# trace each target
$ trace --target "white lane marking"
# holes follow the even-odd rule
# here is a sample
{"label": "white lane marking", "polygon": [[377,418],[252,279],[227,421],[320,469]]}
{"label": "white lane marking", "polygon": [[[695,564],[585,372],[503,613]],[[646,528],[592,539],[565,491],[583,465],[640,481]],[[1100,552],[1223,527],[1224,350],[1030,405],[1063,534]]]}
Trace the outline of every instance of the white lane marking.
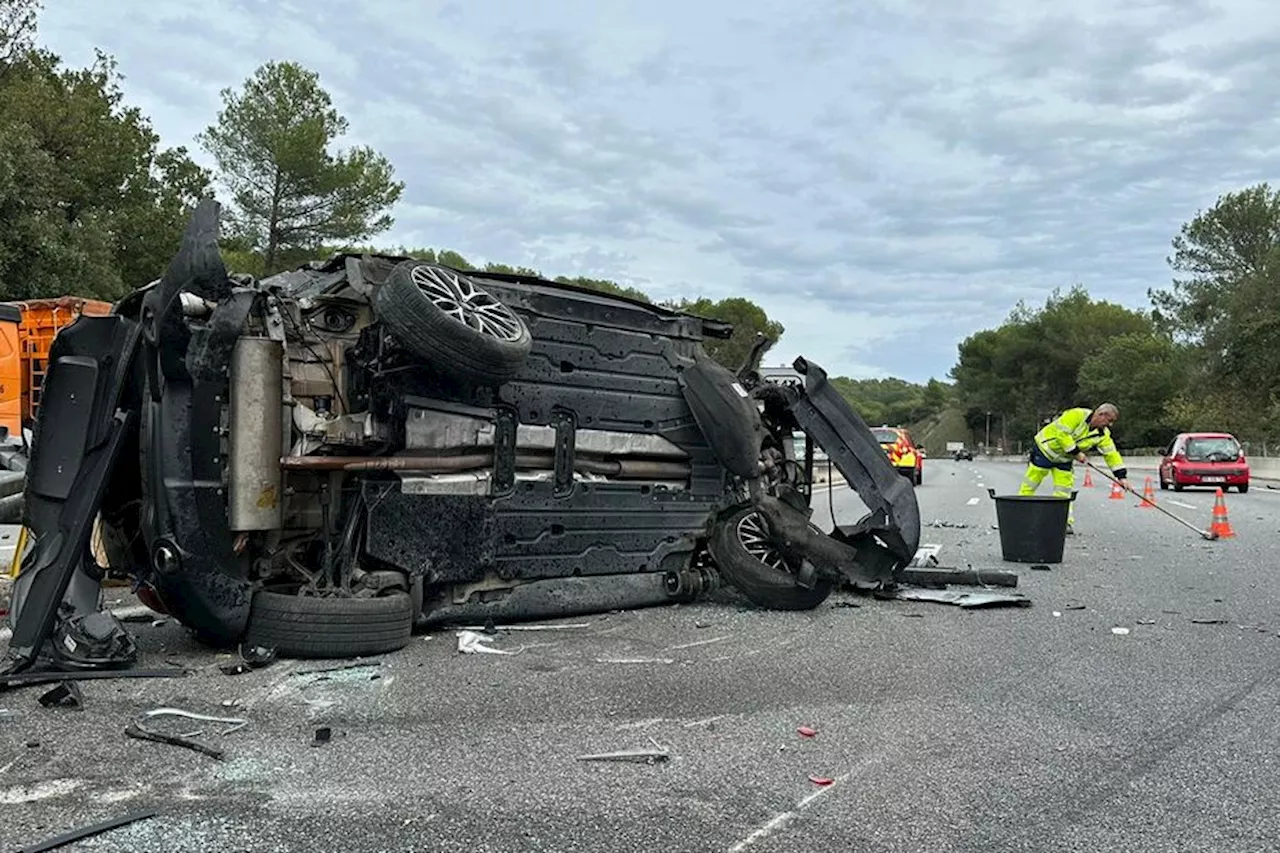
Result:
{"label": "white lane marking", "polygon": [[979,498],[976,497],[968,499],[967,503],[970,506],[979,504]]}
{"label": "white lane marking", "polygon": [[1198,508],[1196,506],[1174,500],[1168,500],[1167,503],[1186,509],[1191,510],[1195,510]]}
{"label": "white lane marking", "polygon": [[668,651],[681,650],[689,649],[721,642],[729,639],[728,635],[719,637],[672,646],[667,648]]}
{"label": "white lane marking", "polygon": [[800,815],[801,812],[819,798],[828,794],[844,781],[848,779],[850,774],[845,774],[836,778],[831,784],[818,789],[802,798],[792,810],[779,814],[743,839],[729,848],[729,853],[738,853],[756,842],[768,837]]}
{"label": "white lane marking", "polygon": [[728,715],[723,714],[699,720],[688,722],[683,724],[683,728],[693,728],[698,726],[707,725],[722,719]]}

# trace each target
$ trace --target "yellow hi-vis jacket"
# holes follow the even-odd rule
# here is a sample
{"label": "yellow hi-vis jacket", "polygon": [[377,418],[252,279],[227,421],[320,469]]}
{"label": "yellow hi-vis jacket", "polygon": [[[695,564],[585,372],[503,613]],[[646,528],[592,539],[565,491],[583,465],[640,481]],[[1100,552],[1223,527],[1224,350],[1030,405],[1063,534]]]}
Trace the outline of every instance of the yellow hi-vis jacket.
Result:
{"label": "yellow hi-vis jacket", "polygon": [[1108,428],[1097,429],[1090,426],[1089,420],[1094,410],[1084,407],[1067,409],[1037,433],[1034,440],[1041,452],[1052,462],[1065,463],[1078,453],[1095,449],[1102,454],[1106,463],[1113,473],[1123,480],[1126,473],[1123,460],[1115,445]]}

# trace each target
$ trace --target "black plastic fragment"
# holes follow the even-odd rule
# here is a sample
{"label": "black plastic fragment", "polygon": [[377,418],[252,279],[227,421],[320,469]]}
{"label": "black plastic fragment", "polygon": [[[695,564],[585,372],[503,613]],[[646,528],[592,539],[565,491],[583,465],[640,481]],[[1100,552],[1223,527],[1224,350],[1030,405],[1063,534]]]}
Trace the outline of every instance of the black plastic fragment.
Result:
{"label": "black plastic fragment", "polygon": [[320,746],[331,742],[332,732],[330,727],[320,727],[315,730],[312,746]]}
{"label": "black plastic fragment", "polygon": [[83,696],[77,681],[65,681],[41,695],[38,701],[45,708],[63,707],[78,710],[83,710]]}
{"label": "black plastic fragment", "polygon": [[18,853],[45,853],[112,830],[155,816],[159,813],[157,809],[145,809],[116,818],[90,825],[58,835],[34,844],[19,848]]}

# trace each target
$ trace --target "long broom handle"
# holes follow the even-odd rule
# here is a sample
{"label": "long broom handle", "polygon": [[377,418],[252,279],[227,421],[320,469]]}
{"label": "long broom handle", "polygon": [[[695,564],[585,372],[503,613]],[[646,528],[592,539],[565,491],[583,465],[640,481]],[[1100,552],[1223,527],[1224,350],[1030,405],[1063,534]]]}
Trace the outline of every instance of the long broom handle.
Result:
{"label": "long broom handle", "polygon": [[[1211,533],[1197,527],[1169,511],[1153,501],[1149,501],[1144,497],[1142,497],[1143,502],[1148,504],[1174,520],[1194,531],[1206,539],[1214,539]],[[1084,464],[1115,484],[1119,484],[1119,481],[1106,472],[1094,465],[1086,459]],[[1129,492],[1137,493],[1130,487]]]}

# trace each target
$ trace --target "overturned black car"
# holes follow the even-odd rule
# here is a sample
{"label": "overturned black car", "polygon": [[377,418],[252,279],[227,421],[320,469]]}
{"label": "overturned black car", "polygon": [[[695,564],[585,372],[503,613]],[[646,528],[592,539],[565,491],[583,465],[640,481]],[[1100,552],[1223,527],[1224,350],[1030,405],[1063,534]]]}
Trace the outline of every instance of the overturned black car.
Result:
{"label": "overturned black car", "polygon": [[[467,273],[405,257],[347,255],[261,280],[227,273],[218,252],[218,206],[210,200],[196,209],[180,250],[161,279],[121,300],[109,317],[83,316],[59,335],[52,351],[28,471],[24,521],[31,539],[14,587],[8,672],[27,668],[43,655],[64,669],[127,665],[137,655],[128,634],[101,605],[101,567],[88,549],[91,531],[100,524],[108,568],[130,576],[143,603],[172,615],[209,643],[262,645],[294,657],[339,657],[393,650],[407,644],[413,627],[460,620],[536,618],[694,599],[724,579],[758,606],[787,609],[815,608],[837,584],[890,585],[919,547],[919,514],[912,485],[896,474],[871,433],[811,362],[795,361],[802,382],[763,382],[757,372],[760,346],[736,375],[708,358],[700,341],[732,332],[728,325],[628,299],[524,276]],[[859,523],[824,535],[810,520],[816,443],[871,510]]]}

